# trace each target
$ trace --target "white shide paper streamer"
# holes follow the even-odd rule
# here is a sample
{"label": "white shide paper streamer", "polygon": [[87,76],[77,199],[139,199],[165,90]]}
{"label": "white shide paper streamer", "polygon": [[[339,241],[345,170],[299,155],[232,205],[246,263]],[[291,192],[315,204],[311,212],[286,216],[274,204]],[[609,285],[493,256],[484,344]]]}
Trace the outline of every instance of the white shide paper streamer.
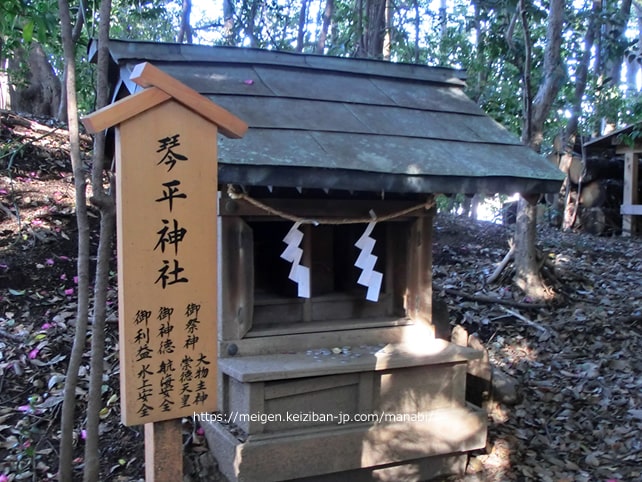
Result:
{"label": "white shide paper streamer", "polygon": [[303,232],[299,230],[300,222],[296,222],[286,235],[282,241],[288,245],[280,256],[285,260],[292,263],[292,267],[288,278],[298,284],[298,296],[304,298],[310,298],[310,273],[309,268],[300,264],[303,252],[299,246],[303,238]]}
{"label": "white shide paper streamer", "polygon": [[355,262],[355,266],[363,270],[357,282],[359,284],[368,288],[366,296],[366,300],[377,302],[379,297],[382,282],[383,274],[374,270],[374,267],[378,258],[372,252],[376,242],[374,238],[370,237],[376,223],[375,221],[371,221],[360,238],[354,245],[362,251]]}

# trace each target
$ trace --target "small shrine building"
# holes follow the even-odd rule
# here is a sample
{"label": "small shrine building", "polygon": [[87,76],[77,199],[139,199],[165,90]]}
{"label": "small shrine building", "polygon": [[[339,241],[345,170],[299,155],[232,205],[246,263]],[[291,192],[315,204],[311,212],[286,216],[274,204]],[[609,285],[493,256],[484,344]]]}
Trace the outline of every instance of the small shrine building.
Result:
{"label": "small shrine building", "polygon": [[[110,74],[114,101],[139,91],[140,87],[129,79],[137,63],[149,62],[250,125],[243,139],[218,139],[218,204],[218,244],[199,248],[218,251],[218,294],[217,332],[208,341],[218,347],[218,416],[201,422],[220,469],[231,480],[423,480],[464,471],[468,453],[486,445],[487,413],[465,401],[467,363],[482,354],[435,336],[432,309],[432,230],[436,193],[556,193],[563,178],[562,172],[490,118],[464,94],[465,76],[456,70],[362,59],[342,58],[240,48],[121,41],[113,40],[108,46],[112,61]],[[199,215],[206,221],[212,208],[203,204]],[[202,142],[216,144],[217,140],[204,138]]]}

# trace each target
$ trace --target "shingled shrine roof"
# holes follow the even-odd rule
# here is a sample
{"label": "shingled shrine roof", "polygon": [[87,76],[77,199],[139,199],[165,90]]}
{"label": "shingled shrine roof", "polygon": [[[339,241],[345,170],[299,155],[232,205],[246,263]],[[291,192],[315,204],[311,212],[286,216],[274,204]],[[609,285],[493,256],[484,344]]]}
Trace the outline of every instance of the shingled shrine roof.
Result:
{"label": "shingled shrine roof", "polygon": [[363,59],[345,58],[240,48],[111,40],[108,47],[113,61],[112,84],[118,98],[141,89],[128,78],[138,62],[149,62],[247,122],[250,128],[242,140],[219,139],[219,182],[242,185],[361,190],[405,193],[504,192],[538,193],[558,191],[563,175],[554,165],[521,143],[519,139],[489,117],[464,94],[464,75],[457,70]]}
{"label": "shingled shrine roof", "polygon": [[592,150],[595,149],[606,149],[620,147],[625,147],[633,148],[634,141],[638,142],[639,135],[631,136],[635,132],[639,132],[642,128],[642,123],[638,122],[613,131],[603,136],[591,139],[585,142],[584,146]]}

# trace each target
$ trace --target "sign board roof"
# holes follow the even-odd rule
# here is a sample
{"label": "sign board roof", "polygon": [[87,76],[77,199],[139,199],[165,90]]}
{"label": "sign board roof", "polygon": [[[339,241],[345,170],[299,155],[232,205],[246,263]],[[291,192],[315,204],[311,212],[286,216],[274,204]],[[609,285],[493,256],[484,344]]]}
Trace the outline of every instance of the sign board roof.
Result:
{"label": "sign board roof", "polygon": [[130,78],[137,64],[148,61],[247,123],[250,128],[242,140],[221,139],[219,145],[219,182],[243,185],[338,189],[416,193],[483,192],[557,192],[564,175],[546,159],[521,143],[519,139],[489,117],[464,94],[464,77],[460,71],[418,65],[252,49],[112,40],[109,45],[110,54],[118,70],[115,96],[127,95],[141,89]]}

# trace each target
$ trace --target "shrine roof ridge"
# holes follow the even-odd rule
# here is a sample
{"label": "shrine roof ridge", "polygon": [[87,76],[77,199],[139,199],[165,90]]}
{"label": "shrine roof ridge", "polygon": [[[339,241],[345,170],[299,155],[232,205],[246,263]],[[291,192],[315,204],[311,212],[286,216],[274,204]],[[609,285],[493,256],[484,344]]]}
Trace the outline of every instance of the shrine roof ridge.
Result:
{"label": "shrine roof ridge", "polygon": [[[156,64],[168,62],[215,62],[219,64],[252,65],[263,65],[284,68],[303,68],[311,70],[342,72],[353,74],[388,77],[426,82],[449,83],[453,85],[465,86],[466,74],[464,70],[399,62],[392,62],[374,59],[345,57],[243,47],[221,46],[209,46],[192,44],[162,43],[147,41],[130,41],[111,39],[109,45],[110,55],[117,64],[126,59],[130,61],[146,61]],[[92,41],[89,48],[90,59],[96,55],[97,41]]]}

